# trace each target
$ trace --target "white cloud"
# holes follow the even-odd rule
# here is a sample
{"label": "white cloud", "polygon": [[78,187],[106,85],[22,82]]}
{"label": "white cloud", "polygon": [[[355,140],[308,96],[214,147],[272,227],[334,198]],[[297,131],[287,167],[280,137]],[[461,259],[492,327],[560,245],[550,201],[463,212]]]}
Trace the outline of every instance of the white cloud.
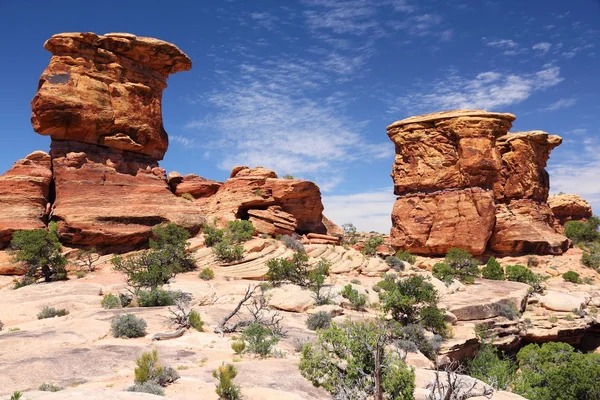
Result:
{"label": "white cloud", "polygon": [[550,49],[552,45],[550,44],[552,43],[543,42],[539,42],[541,43],[537,43],[532,46],[533,49],[538,51],[543,55],[547,53]]}
{"label": "white cloud", "polygon": [[495,40],[489,40],[488,38],[484,37],[481,39],[483,40],[485,45],[491,47],[505,49],[510,49],[518,47],[518,43],[514,41],[509,39]]}
{"label": "white cloud", "polygon": [[183,137],[185,136],[177,135],[170,135],[169,138],[171,142],[174,142],[186,148],[190,148],[195,147],[196,143],[194,139]]}
{"label": "white cloud", "polygon": [[555,111],[560,109],[567,108],[571,107],[575,105],[577,101],[577,99],[573,98],[562,98],[542,109],[545,111]]}
{"label": "white cloud", "polygon": [[276,26],[280,19],[276,16],[272,14],[265,12],[260,13],[251,13],[251,17],[256,23],[258,25],[268,30],[272,31],[276,30]]}
{"label": "white cloud", "polygon": [[560,75],[560,67],[547,65],[541,70],[534,73],[512,74],[505,74],[492,71],[480,73],[473,78],[468,78],[461,76],[455,71],[451,71],[446,78],[435,82],[405,96],[398,98],[390,111],[396,112],[402,109],[414,112],[427,112],[438,111],[442,109],[470,108],[492,110],[522,102],[528,98],[534,93],[559,84],[563,79]]}
{"label": "white cloud", "polygon": [[342,195],[328,196],[323,196],[323,203],[325,208],[324,213],[327,217],[339,225],[346,223],[353,223],[359,231],[373,231],[388,234],[391,227],[391,213],[396,198],[393,194],[390,183],[390,188],[374,191]]}

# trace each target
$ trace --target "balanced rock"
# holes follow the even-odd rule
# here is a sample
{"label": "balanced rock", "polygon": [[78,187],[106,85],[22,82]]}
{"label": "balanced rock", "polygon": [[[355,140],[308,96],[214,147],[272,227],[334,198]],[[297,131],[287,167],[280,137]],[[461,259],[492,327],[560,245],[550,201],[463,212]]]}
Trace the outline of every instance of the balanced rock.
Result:
{"label": "balanced rock", "polygon": [[191,60],[174,45],[160,40],[121,33],[98,35],[91,33],[63,33],[52,36],[43,46],[54,55],[40,79],[37,93],[32,102],[32,125],[39,134],[51,136],[53,140],[71,140],[90,144],[101,145],[146,155],[156,160],[162,159],[168,147],[168,137],[163,127],[161,99],[168,75],[191,68]]}
{"label": "balanced rock", "polygon": [[47,216],[47,206],[50,200],[50,186],[52,181],[51,158],[46,152],[36,151],[15,163],[12,168],[0,177],[0,223],[0,248],[6,246],[12,238],[13,231],[45,228],[45,220]]}
{"label": "balanced rock", "polygon": [[570,194],[559,194],[548,197],[548,202],[554,218],[554,228],[561,233],[564,231],[564,224],[569,221],[584,220],[590,218],[593,214],[591,205],[587,201],[576,195]]}

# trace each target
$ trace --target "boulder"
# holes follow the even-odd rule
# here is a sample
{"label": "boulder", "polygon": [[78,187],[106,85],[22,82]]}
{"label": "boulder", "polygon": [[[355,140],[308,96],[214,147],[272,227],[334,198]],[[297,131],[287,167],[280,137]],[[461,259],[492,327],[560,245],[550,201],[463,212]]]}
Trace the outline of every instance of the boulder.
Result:
{"label": "boulder", "polygon": [[91,33],[62,33],[53,36],[44,44],[44,48],[53,54],[50,63],[40,78],[37,92],[32,102],[32,125],[38,134],[51,136],[52,140],[68,140],[109,147],[145,155],[155,160],[162,159],[168,147],[168,138],[163,126],[161,99],[168,75],[191,69],[191,60],[174,45],[160,40],[121,33],[98,35]]}
{"label": "boulder", "polygon": [[60,241],[68,244],[100,247],[117,246],[121,249],[134,247],[147,241],[154,226],[162,223],[173,222],[188,229],[192,234],[197,233],[205,221],[199,208],[191,202],[176,196],[170,191],[164,170],[154,161],[148,157],[116,149],[70,141],[52,141],[51,151],[56,193],[56,199],[52,208],[52,218],[58,222]]}
{"label": "boulder", "polygon": [[344,314],[344,309],[338,305],[335,305],[331,304],[329,305],[324,305],[318,306],[307,311],[308,314],[315,314],[321,312],[326,312],[331,318],[335,318],[336,317]]}
{"label": "boulder", "polygon": [[406,353],[405,361],[407,365],[412,367],[426,369],[435,369],[434,363],[430,360],[423,354],[417,350],[416,352],[412,352]]}
{"label": "boulder", "polygon": [[269,305],[274,308],[281,310],[295,312],[305,312],[316,304],[314,297],[314,293],[292,284],[286,284],[269,291]]}
{"label": "boulder", "polygon": [[183,176],[177,173],[169,173],[168,181],[170,187],[174,194],[180,197],[187,193],[195,199],[207,198],[215,194],[223,183],[200,177],[194,174],[190,174]]}
{"label": "boulder", "polygon": [[564,224],[569,221],[574,220],[584,220],[590,218],[593,214],[591,205],[587,201],[576,195],[570,194],[559,194],[548,197],[548,204],[552,212],[554,219],[554,228],[561,233],[564,231]]}
{"label": "boulder", "polygon": [[584,308],[587,303],[584,297],[570,295],[570,294],[553,291],[549,291],[546,295],[540,297],[540,302],[541,306],[547,309],[555,311],[570,312],[574,310],[580,310]]}
{"label": "boulder", "polygon": [[37,151],[14,163],[12,168],[0,177],[0,223],[0,248],[4,247],[9,244],[14,231],[46,228],[45,224],[47,216],[47,206],[50,201],[50,186],[52,181],[51,158],[46,152]]}

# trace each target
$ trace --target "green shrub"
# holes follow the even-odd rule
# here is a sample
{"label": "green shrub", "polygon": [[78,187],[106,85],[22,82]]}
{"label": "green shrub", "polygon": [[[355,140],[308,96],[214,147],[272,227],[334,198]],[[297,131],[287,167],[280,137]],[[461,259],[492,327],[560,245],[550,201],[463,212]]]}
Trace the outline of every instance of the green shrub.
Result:
{"label": "green shrub", "polygon": [[[355,399],[374,398],[376,392],[375,381],[380,380],[383,393],[386,399],[412,399],[415,388],[415,374],[394,351],[387,352],[392,340],[385,327],[374,321],[365,321],[357,322],[347,321],[340,325],[334,323],[328,328],[317,331],[317,339],[315,343],[308,343],[303,346],[299,366],[301,374],[316,386],[321,387],[331,393],[333,398],[346,398],[342,395],[349,392],[353,394]],[[380,356],[381,368],[377,369],[375,363],[377,352]]]}
{"label": "green shrub", "polygon": [[319,312],[312,314],[307,318],[306,325],[308,329],[315,331],[318,329],[324,329],[329,327],[332,319],[328,312],[323,311],[319,311]]}
{"label": "green shrub", "polygon": [[139,318],[132,314],[124,314],[126,315],[117,316],[112,319],[111,324],[111,330],[114,337],[118,338],[122,337],[127,338],[133,338],[142,337],[146,335],[146,329],[147,325],[145,319]]}
{"label": "green shrub", "polygon": [[455,276],[455,271],[447,264],[443,262],[435,263],[432,269],[432,275],[436,278],[448,284],[454,280]]}
{"label": "green shrub", "polygon": [[244,220],[236,220],[228,222],[228,224],[225,233],[226,237],[229,238],[231,243],[235,244],[239,244],[245,242],[249,240],[253,237],[255,229],[250,221]]}
{"label": "green shrub", "polygon": [[566,281],[577,284],[582,283],[581,277],[580,276],[577,272],[573,271],[569,271],[562,274],[562,278]]}
{"label": "green shrub", "polygon": [[176,291],[172,291],[160,289],[156,289],[147,291],[143,290],[138,290],[136,293],[137,302],[139,307],[150,307],[171,306],[175,304],[176,300],[181,297],[181,292]]}
{"label": "green shrub", "polygon": [[52,384],[46,383],[42,383],[38,388],[39,391],[53,392],[57,392],[65,389],[64,388],[64,387]]}
{"label": "green shrub", "polygon": [[239,355],[243,353],[246,347],[246,345],[244,341],[234,341],[231,345],[232,350],[237,354]]}
{"label": "green shrub", "polygon": [[383,244],[384,242],[383,237],[380,235],[371,235],[364,243],[363,252],[365,255],[374,256],[376,255],[377,247]]}
{"label": "green shrub", "polygon": [[305,253],[305,249],[303,244],[296,238],[292,236],[287,235],[283,235],[281,239],[282,243],[288,248],[294,251],[295,252]]}
{"label": "green shrub", "polygon": [[46,282],[56,280],[67,279],[65,267],[68,261],[61,255],[61,245],[58,238],[58,230],[55,222],[51,222],[48,230],[43,229],[20,231],[14,232],[11,242],[11,250],[13,254],[13,262],[23,265],[26,269],[26,275],[20,282],[20,287],[34,282],[38,277],[43,277]]}
{"label": "green shrub", "polygon": [[488,384],[497,390],[507,390],[512,382],[516,367],[514,363],[509,359],[499,356],[498,352],[494,346],[489,344],[483,344],[480,348],[474,358],[468,362],[468,371],[469,375]]}
{"label": "green shrub", "polygon": [[542,280],[541,275],[533,273],[530,269],[524,266],[520,265],[510,265],[506,267],[506,276],[508,280],[517,282],[526,283],[534,287],[540,284]]}
{"label": "green shrub", "polygon": [[352,308],[356,310],[363,310],[366,304],[367,300],[367,296],[358,292],[358,290],[354,289],[350,283],[344,287],[340,293],[341,296],[346,299],[350,302]]}
{"label": "green shrub", "polygon": [[197,331],[202,332],[204,323],[201,318],[201,316],[197,311],[193,310],[189,313],[189,320],[190,326],[197,330]]}
{"label": "green shrub", "polygon": [[235,244],[231,244],[229,241],[224,239],[213,246],[213,251],[215,256],[218,260],[222,262],[229,263],[237,261],[243,259],[243,246]]}
{"label": "green shrub", "polygon": [[584,222],[580,221],[568,221],[565,225],[565,235],[569,238],[576,244],[589,243],[600,240],[600,233],[598,230],[600,226],[600,217],[594,216]]}
{"label": "green shrub", "polygon": [[456,248],[451,248],[448,253],[447,253],[443,263],[438,263],[434,265],[432,272],[435,277],[447,283],[455,279],[457,279],[464,283],[474,283],[474,278],[480,275],[479,266],[479,261],[473,258],[471,254],[463,250]]}
{"label": "green shrub", "polygon": [[513,302],[510,302],[507,304],[502,303],[498,304],[498,315],[503,316],[511,321],[519,318],[520,317],[520,313],[516,306]]}
{"label": "green shrub", "polygon": [[283,176],[283,179],[293,180],[295,178],[291,175],[287,174]]}
{"label": "green shrub", "polygon": [[254,322],[245,329],[242,334],[242,339],[247,343],[247,351],[258,355],[264,358],[271,354],[273,348],[279,341],[279,336],[275,334],[271,329],[256,322]]}
{"label": "green shrub", "polygon": [[13,392],[10,398],[10,400],[22,400],[22,397],[23,393],[19,391],[14,391],[16,392]]}
{"label": "green shrub", "polygon": [[406,251],[398,251],[395,256],[397,258],[401,260],[410,264],[414,264],[416,261],[416,256],[412,255],[410,252]]}
{"label": "green shrub", "polygon": [[142,383],[136,383],[125,390],[129,392],[134,392],[147,393],[159,396],[164,396],[165,393],[163,388],[155,382],[146,382]]}
{"label": "green shrub", "polygon": [[[443,339],[440,335],[434,335],[431,337],[427,334],[422,326],[417,324],[409,324],[400,328],[397,335],[398,339],[405,342],[403,346],[402,346],[405,350],[415,352],[414,349],[418,350],[428,358],[434,361]],[[413,344],[411,345],[406,344]]]}
{"label": "green shrub", "polygon": [[331,264],[328,260],[321,259],[314,268],[308,274],[308,287],[313,291],[315,295],[315,299],[318,305],[329,304],[330,300],[330,296],[322,294],[322,289],[325,283],[325,278],[329,275],[329,271]]}
{"label": "green shrub", "polygon": [[122,307],[119,297],[113,294],[105,294],[101,301],[101,306],[106,309],[111,309],[118,308]]}
{"label": "green shrub", "polygon": [[500,264],[496,261],[495,257],[491,257],[481,271],[482,277],[487,279],[494,280],[505,280],[505,275],[504,270]]}
{"label": "green shrub", "polygon": [[190,201],[194,201],[194,197],[189,193],[185,193],[181,195],[182,198],[187,200]]}
{"label": "green shrub", "polygon": [[177,274],[173,265],[167,262],[161,253],[149,250],[131,256],[125,257],[118,255],[114,256],[111,261],[114,270],[127,274],[127,281],[128,285],[137,290],[144,288],[148,288],[151,290],[155,290],[167,283]]}
{"label": "green shrub", "polygon": [[515,375],[515,380],[513,384],[513,391],[531,400],[561,400],[566,399],[589,400],[600,398],[600,354],[582,354],[566,343],[549,342],[542,345],[530,344],[522,348],[516,356],[518,365],[519,373]]}
{"label": "green shrub", "polygon": [[199,277],[200,278],[204,280],[210,280],[214,279],[215,275],[213,270],[212,269],[207,267],[208,268],[205,268],[200,272]]}
{"label": "green shrub", "polygon": [[57,309],[53,307],[45,306],[44,306],[37,315],[37,319],[45,319],[49,318],[60,317],[68,315],[69,313],[70,312],[65,309]]}
{"label": "green shrub", "polygon": [[224,231],[218,229],[214,226],[209,225],[205,225],[203,229],[204,237],[204,243],[207,247],[211,247],[223,240]]}
{"label": "green shrub", "polygon": [[176,370],[168,366],[164,367],[161,365],[158,359],[158,353],[156,349],[151,352],[143,352],[136,360],[136,367],[134,371],[135,376],[134,383],[139,384],[150,382],[163,386],[176,381],[180,377]]}
{"label": "green shrub", "polygon": [[581,259],[581,263],[585,266],[597,270],[600,266],[600,243],[592,243],[586,246],[583,253]]}
{"label": "green shrub", "polygon": [[378,282],[375,287],[379,288],[381,290],[387,291],[392,290],[395,288],[396,280],[396,278],[388,274],[386,274],[383,280]]}
{"label": "green shrub", "polygon": [[394,270],[399,272],[404,270],[405,266],[404,265],[404,261],[403,261],[398,258],[394,256],[387,256],[385,260],[388,265]]}
{"label": "green shrub", "polygon": [[187,240],[189,237],[189,232],[184,228],[173,223],[168,224],[155,227],[152,231],[153,237],[150,239],[149,246],[151,250],[161,261],[162,265],[169,265],[175,273],[191,271],[196,268],[195,262],[191,252],[187,251],[189,246]]}
{"label": "green shrub", "polygon": [[308,286],[310,282],[309,277],[309,270],[308,257],[305,253],[295,252],[291,260],[283,258],[276,258],[268,261],[267,263],[268,271],[266,275],[268,280],[274,285],[278,285],[285,282],[296,284],[304,287]]}
{"label": "green shrub", "polygon": [[213,377],[217,379],[218,383],[216,388],[216,392],[220,399],[229,400],[236,400],[241,399],[241,391],[239,386],[234,384],[233,380],[237,375],[237,370],[234,365],[230,364],[225,364],[223,363],[218,369],[213,371]]}

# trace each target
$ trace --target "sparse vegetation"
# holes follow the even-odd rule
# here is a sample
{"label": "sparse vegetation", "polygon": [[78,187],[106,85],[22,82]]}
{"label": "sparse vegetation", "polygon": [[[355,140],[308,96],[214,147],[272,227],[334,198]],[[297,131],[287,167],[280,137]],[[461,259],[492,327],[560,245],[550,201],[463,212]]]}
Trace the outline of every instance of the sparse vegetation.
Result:
{"label": "sparse vegetation", "polygon": [[153,382],[146,382],[142,383],[136,383],[125,390],[131,392],[136,392],[147,393],[159,396],[164,396],[165,393],[163,388],[159,385]]}
{"label": "sparse vegetation", "polygon": [[562,274],[562,277],[565,281],[577,284],[583,283],[580,276],[577,272],[573,271],[569,271]]}
{"label": "sparse vegetation", "polygon": [[486,343],[481,345],[475,357],[469,361],[467,371],[471,376],[488,384],[497,390],[508,390],[516,370],[516,365],[508,358],[500,355],[497,349],[491,344]]}
{"label": "sparse vegetation", "polygon": [[122,307],[119,297],[113,294],[106,294],[101,301],[101,306],[106,309],[111,309],[118,308]]}
{"label": "sparse vegetation", "polygon": [[403,261],[397,257],[393,256],[387,256],[385,260],[388,265],[394,270],[399,272],[404,270],[405,266],[404,265],[404,261]]}
{"label": "sparse vegetation", "polygon": [[123,337],[126,338],[133,338],[142,337],[146,335],[147,324],[145,320],[137,317],[133,314],[127,314],[114,317],[111,322],[111,330],[114,337],[119,338]]}
{"label": "sparse vegetation", "polygon": [[213,270],[211,268],[207,267],[206,266],[199,274],[199,278],[203,279],[204,280],[210,280],[214,279],[215,275]]}
{"label": "sparse vegetation", "polygon": [[473,258],[471,254],[463,250],[456,248],[451,248],[442,263],[436,263],[433,267],[432,272],[435,277],[447,283],[451,282],[453,279],[457,279],[464,283],[473,283],[475,278],[480,275],[479,266],[479,261]]}
{"label": "sparse vegetation", "polygon": [[342,244],[349,245],[353,245],[357,243],[357,236],[358,236],[356,227],[351,223],[346,223],[342,225],[342,228],[344,232],[342,239]]}
{"label": "sparse vegetation", "polygon": [[194,202],[194,197],[189,193],[184,193],[180,196],[184,199],[192,202],[193,200]]}
{"label": "sparse vegetation", "polygon": [[500,264],[496,260],[492,255],[481,271],[483,279],[484,278],[492,280],[505,280],[505,274],[504,270]]}
{"label": "sparse vegetation", "polygon": [[600,242],[595,242],[584,246],[584,253],[582,254],[581,261],[584,266],[597,270],[600,268]]}
{"label": "sparse vegetation", "polygon": [[416,261],[416,256],[412,255],[410,252],[406,251],[398,251],[395,256],[397,258],[401,260],[410,264],[414,264]]}
{"label": "sparse vegetation", "polygon": [[76,252],[75,259],[77,264],[79,268],[84,270],[78,272],[83,272],[87,271],[92,272],[95,270],[95,263],[99,260],[100,256],[97,252],[96,248],[91,248],[87,249],[80,249]]}
{"label": "sparse vegetation", "polygon": [[270,355],[274,347],[279,341],[279,335],[273,332],[272,329],[257,322],[254,322],[245,329],[242,334],[242,338],[246,344],[247,351],[258,355],[263,358]]}
{"label": "sparse vegetation", "polygon": [[201,318],[200,314],[197,311],[193,310],[189,313],[189,322],[190,326],[197,330],[197,331],[202,332],[204,323]]}
{"label": "sparse vegetation", "polygon": [[324,283],[324,279],[329,274],[330,263],[322,259],[311,271],[308,261],[308,256],[300,252],[296,252],[291,259],[279,258],[273,259],[267,262],[268,271],[266,275],[269,282],[276,286],[285,283],[290,283],[305,287],[314,287],[314,291],[319,297],[320,290]]}
{"label": "sparse vegetation", "polygon": [[47,282],[58,280],[62,280],[67,278],[65,267],[67,263],[66,259],[61,253],[61,245],[58,238],[58,230],[56,222],[51,222],[47,230],[43,229],[19,231],[14,232],[11,242],[11,251],[13,255],[13,262],[23,265],[26,269],[26,274],[18,283],[15,288],[21,287],[28,284],[34,283],[36,279],[41,277]]}
{"label": "sparse vegetation", "polygon": [[187,272],[195,269],[196,267],[192,252],[188,251],[189,244],[186,242],[189,237],[189,232],[184,228],[173,223],[168,224],[156,227],[152,231],[153,236],[149,242],[150,250],[156,253],[162,261],[163,265],[170,265],[175,273]]}
{"label": "sparse vegetation", "polygon": [[128,388],[127,391],[136,392],[144,392],[163,396],[165,391],[161,388],[180,379],[179,373],[173,368],[169,366],[162,366],[158,358],[158,353],[155,348],[152,352],[144,352],[136,359],[136,363],[134,385]]}
{"label": "sparse vegetation", "polygon": [[237,375],[237,370],[234,365],[230,364],[225,364],[223,363],[218,369],[213,371],[213,377],[217,379],[218,381],[216,389],[216,392],[220,399],[227,400],[236,400],[241,399],[241,392],[240,387],[232,382]]}
{"label": "sparse vegetation", "polygon": [[378,234],[374,234],[376,235],[371,235],[368,239],[364,241],[363,254],[371,256],[375,256],[377,252],[377,247],[383,244],[384,241],[382,236]]}
{"label": "sparse vegetation", "polygon": [[38,388],[39,391],[53,392],[57,392],[65,389],[64,388],[64,387],[52,384],[46,383],[42,383]]}
{"label": "sparse vegetation", "polygon": [[231,345],[232,350],[237,354],[239,355],[243,353],[246,347],[246,346],[245,342],[240,340],[235,340]]}
{"label": "sparse vegetation", "polygon": [[443,340],[442,336],[435,334],[432,337],[421,325],[415,324],[408,324],[410,325],[403,326],[398,329],[397,328],[398,344],[407,351],[415,351],[414,349],[418,350],[428,358],[434,360],[440,347],[441,343]]}
{"label": "sparse vegetation", "polygon": [[282,243],[288,248],[294,251],[294,252],[305,253],[305,249],[304,246],[296,237],[287,235],[283,235],[281,239]]}
{"label": "sparse vegetation", "polygon": [[293,180],[295,178],[291,175],[287,174],[283,176],[283,179]]}
{"label": "sparse vegetation", "polygon": [[225,231],[217,229],[214,225],[210,225],[206,224],[203,229],[204,237],[204,243],[207,247],[211,247],[223,240],[224,232]]}
{"label": "sparse vegetation", "polygon": [[227,240],[224,239],[213,246],[213,252],[215,256],[219,261],[227,263],[234,262],[243,259],[243,248],[241,245],[233,244]]}
{"label": "sparse vegetation", "polygon": [[152,290],[138,290],[136,293],[137,302],[139,307],[152,307],[169,306],[174,305],[177,300],[181,295],[181,292],[176,291],[172,291],[160,289],[156,289]]}
{"label": "sparse vegetation", "polygon": [[306,325],[308,329],[315,331],[318,329],[324,329],[329,327],[332,319],[328,312],[323,311],[319,311],[319,312],[312,314],[307,318]]}
{"label": "sparse vegetation", "polygon": [[65,316],[69,314],[69,311],[65,309],[59,309],[53,308],[55,307],[44,306],[37,315],[37,319],[44,319]]}
{"label": "sparse vegetation", "polygon": [[366,304],[367,300],[367,296],[358,292],[358,290],[354,289],[352,285],[349,284],[344,287],[340,293],[341,296],[349,301],[352,308],[356,310],[363,310]]}
{"label": "sparse vegetation", "polygon": [[10,398],[10,400],[22,400],[22,392],[18,391],[14,391],[16,392],[13,392]]}
{"label": "sparse vegetation", "polygon": [[533,273],[530,269],[524,266],[520,265],[510,265],[506,267],[506,276],[508,280],[517,282],[526,283],[535,288],[540,286],[543,279],[541,275]]}
{"label": "sparse vegetation", "polygon": [[600,234],[599,230],[600,226],[600,218],[597,216],[593,216],[585,221],[569,221],[565,223],[565,235],[569,238],[576,244],[583,244],[595,242],[600,240]]}

